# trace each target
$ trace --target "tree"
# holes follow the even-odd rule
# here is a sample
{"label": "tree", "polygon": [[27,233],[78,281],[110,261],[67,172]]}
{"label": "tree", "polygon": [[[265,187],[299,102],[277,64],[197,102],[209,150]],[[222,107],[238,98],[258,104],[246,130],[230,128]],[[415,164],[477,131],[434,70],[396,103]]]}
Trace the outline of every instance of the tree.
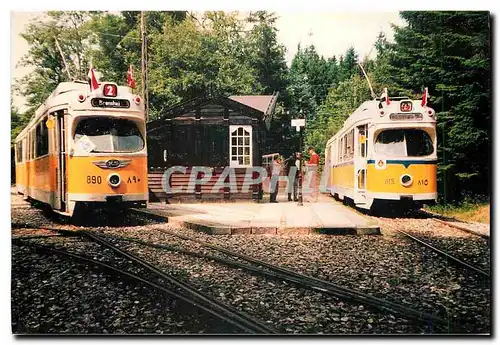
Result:
{"label": "tree", "polygon": [[407,11],[400,14],[409,24],[404,27],[395,27],[395,42],[387,52],[386,72],[397,85],[415,96],[420,96],[423,88],[428,86],[431,97],[431,106],[438,112],[437,116],[439,133],[438,142],[440,160],[439,175],[442,182],[447,181],[448,190],[442,190],[441,196],[447,194],[449,198],[459,198],[468,193],[489,193],[490,187],[488,181],[491,146],[491,73],[490,50],[490,17],[488,12],[463,12],[459,11],[447,12],[434,11],[430,12],[415,12]]}
{"label": "tree", "polygon": [[348,79],[358,72],[357,62],[358,60],[358,56],[354,48],[355,47],[350,47],[346,52],[344,56],[342,56],[340,61],[339,68],[339,81],[343,81]]}
{"label": "tree", "polygon": [[285,57],[285,47],[277,41],[277,30],[275,24],[277,18],[275,14],[264,11],[259,11],[255,12],[251,12],[247,20],[253,26],[249,34],[246,38],[249,42],[249,56],[250,64],[257,73],[259,82],[262,87],[263,94],[271,94],[277,90],[281,95],[280,99],[286,99],[286,95],[282,94],[286,92],[287,80],[287,67]]}
{"label": "tree", "polygon": [[11,102],[11,107],[10,105],[11,111],[11,143],[12,145],[14,141],[17,136],[27,124],[29,122],[29,118],[25,118],[27,117],[23,115],[25,114],[20,113],[18,109],[12,103],[12,99]]}
{"label": "tree", "polygon": [[190,17],[178,23],[171,18],[166,20],[163,31],[152,35],[150,50],[150,65],[149,72],[150,82],[152,118],[159,116],[163,110],[178,102],[199,96],[211,89],[220,93],[233,94],[248,94],[260,92],[262,88],[255,76],[255,71],[248,61],[248,46],[241,34],[242,26],[235,13],[213,12],[205,12],[200,19]]}
{"label": "tree", "polygon": [[340,82],[338,86],[330,89],[327,97],[318,110],[318,116],[316,120],[308,123],[305,140],[306,146],[314,146],[319,154],[324,154],[324,149],[328,140],[341,129],[345,121],[351,114],[355,110],[365,101],[371,99],[369,87],[364,78],[356,74],[347,80]]}
{"label": "tree", "polygon": [[61,54],[55,44],[57,39],[72,77],[81,77],[86,74],[86,70],[88,66],[89,46],[87,38],[90,34],[88,26],[83,25],[90,17],[90,12],[68,11],[47,12],[47,18],[39,18],[28,25],[26,32],[20,35],[26,40],[30,46],[28,53],[22,59],[21,66],[34,66],[35,70],[16,82],[15,91],[26,97],[29,114],[33,114],[36,109],[50,94],[60,82],[69,81]]}

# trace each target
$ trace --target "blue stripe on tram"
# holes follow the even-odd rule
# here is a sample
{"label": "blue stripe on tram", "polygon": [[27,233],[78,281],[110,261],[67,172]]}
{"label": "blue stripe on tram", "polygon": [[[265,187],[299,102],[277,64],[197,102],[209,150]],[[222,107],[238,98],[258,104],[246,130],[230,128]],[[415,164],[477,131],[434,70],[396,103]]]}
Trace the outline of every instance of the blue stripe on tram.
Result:
{"label": "blue stripe on tram", "polygon": [[[409,165],[416,164],[436,164],[437,162],[437,160],[386,160],[386,164],[401,164],[405,166],[406,169]],[[375,160],[371,159],[369,160],[367,160],[367,164],[374,164],[375,162]]]}

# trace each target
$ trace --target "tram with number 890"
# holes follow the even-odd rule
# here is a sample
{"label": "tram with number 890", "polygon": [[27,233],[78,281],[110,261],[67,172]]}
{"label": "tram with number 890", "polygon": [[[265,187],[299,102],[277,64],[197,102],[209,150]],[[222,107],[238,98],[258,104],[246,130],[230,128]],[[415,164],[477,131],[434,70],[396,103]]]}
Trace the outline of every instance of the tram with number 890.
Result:
{"label": "tram with number 890", "polygon": [[18,191],[28,199],[34,200],[47,204],[56,212],[66,216],[72,216],[76,209],[90,207],[117,208],[146,206],[148,198],[146,129],[144,114],[144,104],[140,97],[132,93],[130,88],[109,82],[103,82],[90,89],[87,82],[74,81],[60,83],[54,91],[38,109],[28,124],[15,139],[15,154],[16,182]]}

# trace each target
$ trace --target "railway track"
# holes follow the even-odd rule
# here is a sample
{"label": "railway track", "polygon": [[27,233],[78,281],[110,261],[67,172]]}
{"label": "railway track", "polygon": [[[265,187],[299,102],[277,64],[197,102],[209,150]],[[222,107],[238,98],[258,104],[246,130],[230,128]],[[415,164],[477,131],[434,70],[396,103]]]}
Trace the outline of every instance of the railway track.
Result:
{"label": "railway track", "polygon": [[432,322],[442,325],[448,325],[448,321],[429,312],[424,312],[367,294],[340,286],[334,283],[296,272],[292,270],[276,265],[218,246],[190,237],[162,229],[157,230],[170,235],[188,241],[192,241],[197,243],[204,247],[247,262],[254,265],[245,264],[238,261],[196,253],[195,255],[200,256],[236,267],[244,269],[250,272],[285,281],[307,289],[317,291],[331,295],[345,301],[359,303],[368,305],[375,309],[380,311],[393,313],[417,321]]}
{"label": "railway track", "polygon": [[232,326],[240,332],[255,334],[272,334],[277,332],[267,325],[245,313],[238,310],[198,291],[190,285],[177,279],[170,275],[166,274],[157,267],[133,254],[117,247],[110,242],[106,238],[86,230],[70,230],[55,228],[39,227],[43,229],[52,231],[58,234],[53,236],[63,236],[82,237],[105,248],[112,250],[118,257],[121,257],[140,267],[150,274],[164,281],[167,281],[172,288],[170,288],[158,283],[157,280],[128,271],[102,261],[93,259],[87,256],[78,254],[65,250],[57,249],[50,246],[33,243],[29,240],[51,237],[50,235],[32,236],[19,237],[12,240],[13,244],[23,246],[28,246],[39,252],[50,253],[56,255],[64,256],[85,264],[107,271],[113,274],[131,279],[144,284],[176,299],[194,306],[204,312]]}
{"label": "railway track", "polygon": [[484,277],[491,278],[489,273],[466,262],[448,253],[443,251],[415,236],[402,230],[395,228],[394,230],[415,242],[429,249],[435,253],[443,257],[452,263],[470,270]]}
{"label": "railway track", "polygon": [[[462,267],[483,277],[490,278],[490,273],[483,269],[475,266],[449,253],[448,250],[443,250],[430,243],[419,236],[413,233],[413,231],[405,231],[400,229],[401,225],[399,224],[393,225],[389,227],[394,231],[408,239],[430,250],[440,256],[444,258],[449,262],[459,267]],[[425,219],[429,219],[440,225],[445,225],[478,238],[481,238],[489,241],[489,236],[471,230],[465,227],[459,226],[443,219],[444,217],[422,210],[418,210],[412,214],[412,220]],[[384,221],[391,221],[391,218],[385,218]]]}
{"label": "railway track", "polygon": [[[166,230],[162,229],[156,230],[186,241],[191,241],[199,244],[204,247],[233,258],[230,259],[219,256],[209,255],[186,250],[182,248],[161,244],[155,244],[131,238],[114,238],[118,240],[134,242],[143,245],[160,249],[173,251],[218,262],[225,265],[242,269],[252,274],[259,275],[288,282],[304,288],[330,295],[345,301],[364,304],[370,306],[374,309],[379,311],[388,312],[421,322],[431,322],[440,325],[449,326],[449,320],[435,315],[428,311],[423,311],[399,304],[348,288],[323,280],[310,276],[304,275],[286,268],[279,266],[221,247],[193,238]],[[148,217],[150,214],[141,210],[133,210],[133,212]],[[159,220],[157,214],[151,219]]]}
{"label": "railway track", "polygon": [[[186,241],[193,241],[204,247],[227,256],[211,255],[187,250],[182,247],[153,243],[133,238],[104,235],[98,235],[85,230],[79,230],[75,231],[49,228],[43,227],[43,229],[56,231],[64,236],[83,236],[92,240],[147,269],[181,288],[186,289],[187,284],[176,279],[171,276],[167,276],[158,268],[135,255],[122,249],[115,245],[110,241],[132,242],[144,246],[165,250],[214,261],[230,267],[244,270],[248,273],[280,281],[284,281],[303,288],[333,296],[346,302],[357,303],[369,306],[378,311],[387,312],[421,323],[449,327],[449,321],[444,318],[435,315],[428,311],[423,311],[399,304],[357,291],[345,288],[334,283],[298,273],[289,269],[256,259],[246,255],[193,238],[162,229],[156,230]],[[139,277],[142,282],[156,289],[158,284],[153,283],[145,278]],[[60,251],[49,250],[49,251],[79,259],[80,257],[72,253],[67,254]],[[259,333],[259,326],[268,328],[267,326],[258,322],[252,333]],[[252,318],[245,313],[242,313],[242,323]],[[119,274],[123,271],[108,265],[104,268],[108,268]],[[186,300],[191,304],[199,303],[199,300]],[[167,290],[163,287],[160,291],[170,294],[171,290]],[[81,259],[94,264],[99,264],[92,260],[88,261],[86,257]],[[231,307],[231,312],[237,315],[238,311]],[[193,294],[199,294],[199,292],[188,289]],[[228,320],[216,314],[214,314],[226,322]],[[202,297],[202,301],[206,302],[209,298]],[[245,331],[251,331],[252,327],[248,326]],[[180,295],[182,299],[186,301],[185,295]],[[267,333],[273,333],[272,329]],[[174,297],[179,296],[178,292]],[[210,308],[206,307],[205,311]]]}
{"label": "railway track", "polygon": [[[251,263],[258,266],[249,266],[237,261],[186,251],[182,249],[154,244],[149,244],[142,241],[144,245],[154,246],[168,250],[175,250],[190,255],[202,257],[232,266],[241,268],[253,273],[265,275],[290,282],[309,289],[323,292],[347,301],[362,303],[370,305],[376,309],[406,316],[414,320],[430,320],[439,324],[446,324],[449,322],[442,318],[407,307],[394,304],[391,302],[380,299],[370,295],[344,288],[333,283],[309,276],[304,275],[245,255],[192,238],[162,229],[157,230],[188,241],[196,242],[205,247]],[[456,257],[409,233],[399,229],[394,229],[407,238],[417,243],[443,257],[450,262],[456,265],[467,269],[485,278],[490,279],[490,274],[484,270],[468,263]],[[423,211],[416,212],[420,217],[429,219],[489,240],[489,236],[484,235],[469,231],[443,220],[438,219],[436,215]],[[149,212],[144,212],[141,210],[134,209],[133,212],[155,220],[160,220],[158,215],[151,216]],[[262,267],[268,269],[263,271]],[[134,241],[132,238],[127,240]]]}
{"label": "railway track", "polygon": [[[448,312],[440,309],[439,315],[433,313],[430,306],[421,306],[417,308],[403,300],[400,304],[393,303],[389,301],[342,287],[329,281],[322,280],[295,272],[230,250],[226,248],[215,246],[207,242],[161,229],[154,230],[173,236],[183,241],[193,241],[208,249],[222,254],[222,256],[205,254],[196,250],[187,250],[180,245],[174,246],[143,241],[135,238],[129,238],[104,234],[95,235],[104,238],[113,245],[111,241],[134,242],[140,245],[206,259],[220,263],[226,266],[237,268],[254,275],[263,276],[267,278],[291,283],[297,286],[327,295],[330,295],[344,301],[365,305],[378,311],[386,312],[422,323],[437,325],[448,332],[453,328],[459,327],[459,323],[453,321],[455,316],[450,319]],[[148,214],[138,211],[142,216],[149,219],[153,218]],[[53,229],[63,236],[66,229]],[[79,236],[85,237],[84,232],[75,228]],[[247,327],[246,333],[266,333],[268,332],[250,331]],[[161,286],[150,279],[145,279],[156,285]],[[156,216],[154,220],[159,221],[166,219],[160,219]],[[40,237],[48,237],[34,235],[33,239]],[[74,236],[76,231],[70,231]],[[40,227],[44,229],[51,229],[46,227]],[[55,253],[61,255],[65,254]]]}
{"label": "railway track", "polygon": [[464,226],[457,225],[457,224],[453,222],[459,222],[458,220],[445,217],[438,214],[432,213],[428,211],[423,210],[419,210],[416,214],[428,219],[432,219],[435,222],[457,229],[482,238],[489,240],[489,235],[476,231],[474,231]]}

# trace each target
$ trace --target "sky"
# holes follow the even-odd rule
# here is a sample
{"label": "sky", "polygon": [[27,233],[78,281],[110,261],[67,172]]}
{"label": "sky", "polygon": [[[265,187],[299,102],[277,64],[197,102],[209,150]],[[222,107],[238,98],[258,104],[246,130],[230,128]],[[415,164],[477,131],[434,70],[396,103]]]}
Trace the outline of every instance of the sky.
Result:
{"label": "sky", "polygon": [[[288,65],[296,53],[299,42],[302,46],[314,44],[318,53],[326,58],[336,55],[338,57],[345,52],[352,45],[361,57],[368,56],[375,57],[375,50],[373,46],[379,31],[384,31],[390,40],[393,36],[391,24],[404,25],[404,20],[399,17],[398,12],[299,12],[292,12],[276,11],[277,19],[276,26],[278,30],[278,39],[287,49],[286,57]],[[28,12],[12,11],[11,16],[11,66],[12,80],[22,77],[31,71],[31,67],[22,67],[18,65],[22,58],[28,51],[28,44],[20,35],[29,23],[42,14],[42,12]],[[24,98],[14,95],[14,103],[22,112],[24,109]]]}

